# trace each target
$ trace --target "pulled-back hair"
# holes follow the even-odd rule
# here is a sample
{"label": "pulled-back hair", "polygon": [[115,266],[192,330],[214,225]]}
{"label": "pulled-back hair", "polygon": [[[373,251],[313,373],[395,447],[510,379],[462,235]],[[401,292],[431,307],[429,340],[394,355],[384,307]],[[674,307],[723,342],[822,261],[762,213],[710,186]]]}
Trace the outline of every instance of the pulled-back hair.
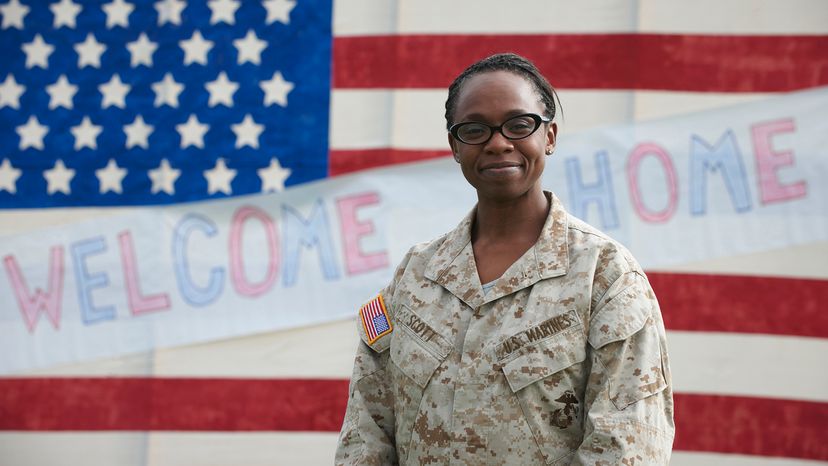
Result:
{"label": "pulled-back hair", "polygon": [[523,77],[531,83],[540,97],[541,102],[545,108],[545,116],[551,119],[555,117],[556,111],[556,100],[561,103],[555,90],[532,62],[522,56],[512,53],[502,53],[487,57],[467,67],[461,74],[456,77],[449,87],[449,92],[445,107],[445,116],[447,129],[453,125],[458,96],[463,85],[468,78],[477,74],[496,71],[508,71]]}

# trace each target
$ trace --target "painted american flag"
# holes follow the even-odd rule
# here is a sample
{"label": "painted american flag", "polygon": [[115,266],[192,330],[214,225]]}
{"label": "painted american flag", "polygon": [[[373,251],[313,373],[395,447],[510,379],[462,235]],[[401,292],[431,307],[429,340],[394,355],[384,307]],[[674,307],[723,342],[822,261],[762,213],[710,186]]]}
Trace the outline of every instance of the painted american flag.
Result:
{"label": "painted american flag", "polygon": [[[768,94],[828,85],[828,5],[818,0],[643,1],[524,1],[506,8],[497,0],[343,1],[55,1],[9,0],[0,5],[0,36],[5,49],[0,71],[0,197],[2,233],[18,233],[84,216],[108,215],[123,209],[94,210],[87,207],[160,204],[252,193],[376,166],[446,155],[442,110],[447,83],[467,64],[492,52],[512,50],[532,58],[560,90],[566,117],[563,133],[604,124],[627,122],[759,99]],[[347,322],[51,369],[0,380],[0,459],[3,464],[330,464],[344,408],[355,340],[353,323]],[[828,320],[821,304],[828,300],[828,245],[819,244],[648,272],[665,314],[676,388],[675,465],[811,465],[828,463],[828,370]]]}

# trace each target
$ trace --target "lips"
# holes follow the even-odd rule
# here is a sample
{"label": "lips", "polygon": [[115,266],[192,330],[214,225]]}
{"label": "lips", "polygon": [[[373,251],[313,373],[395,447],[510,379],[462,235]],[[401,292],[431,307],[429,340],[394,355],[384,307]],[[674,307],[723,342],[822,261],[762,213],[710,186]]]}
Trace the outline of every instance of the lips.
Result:
{"label": "lips", "polygon": [[490,163],[481,167],[480,170],[501,169],[513,168],[522,166],[521,164],[516,162],[507,162],[502,162]]}

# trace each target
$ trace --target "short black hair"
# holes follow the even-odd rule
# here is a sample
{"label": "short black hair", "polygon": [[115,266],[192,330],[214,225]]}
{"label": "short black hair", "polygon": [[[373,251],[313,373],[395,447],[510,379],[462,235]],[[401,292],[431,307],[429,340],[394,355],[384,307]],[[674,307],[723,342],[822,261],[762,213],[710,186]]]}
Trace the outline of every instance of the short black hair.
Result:
{"label": "short black hair", "polygon": [[[560,101],[555,90],[534,64],[522,56],[512,53],[499,53],[478,61],[467,67],[461,74],[456,77],[449,87],[449,92],[445,107],[445,116],[447,129],[452,126],[458,96],[462,86],[468,78],[477,74],[495,71],[508,71],[523,77],[531,83],[540,97],[545,109],[546,117],[553,119],[556,113],[556,109],[560,106]],[[556,106],[556,99],[559,104]]]}

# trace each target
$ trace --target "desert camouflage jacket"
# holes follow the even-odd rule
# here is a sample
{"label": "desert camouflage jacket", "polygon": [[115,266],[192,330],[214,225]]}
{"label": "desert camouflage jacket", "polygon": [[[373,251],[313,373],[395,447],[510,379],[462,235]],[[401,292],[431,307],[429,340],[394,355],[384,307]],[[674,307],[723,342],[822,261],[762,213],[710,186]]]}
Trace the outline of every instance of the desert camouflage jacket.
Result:
{"label": "desert camouflage jacket", "polygon": [[478,278],[470,238],[474,210],[456,229],[430,243],[413,247],[399,266],[390,285],[381,292],[390,325],[385,332],[371,334],[361,319],[358,325],[362,339],[356,355],[348,405],[336,454],[337,465],[441,464],[668,465],[674,433],[672,389],[664,327],[658,304],[644,273],[626,249],[592,227],[566,213],[555,196],[550,194],[552,206],[538,242],[508,269],[485,295]]}

